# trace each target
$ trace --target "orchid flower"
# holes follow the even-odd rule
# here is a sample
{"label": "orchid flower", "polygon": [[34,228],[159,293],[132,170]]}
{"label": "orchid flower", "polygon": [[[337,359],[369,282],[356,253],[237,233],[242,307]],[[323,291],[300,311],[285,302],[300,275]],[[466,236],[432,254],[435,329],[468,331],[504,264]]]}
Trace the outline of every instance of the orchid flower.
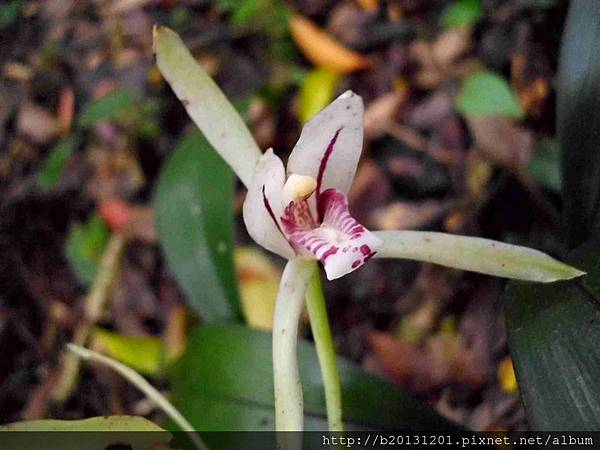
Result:
{"label": "orchid flower", "polygon": [[249,234],[259,245],[289,260],[283,274],[277,299],[273,327],[273,363],[277,430],[303,430],[302,394],[296,358],[297,328],[309,280],[314,273],[315,261],[322,263],[328,279],[336,279],[356,270],[374,257],[414,259],[501,277],[541,282],[550,282],[580,276],[584,273],[537,250],[480,238],[431,232],[405,231],[388,231],[370,232],[353,218],[349,211],[346,194],[351,185],[359,161],[363,140],[363,101],[350,90],[340,96],[305,125],[288,161],[287,169],[271,149],[261,152],[240,117],[216,85],[195,61],[178,36],[167,28],[156,28],[154,40],[158,67],[195,122],[216,150],[230,165],[248,189],[243,208],[243,217]]}
{"label": "orchid flower", "polygon": [[306,124],[299,139],[290,156],[286,170],[272,149],[267,150],[259,161],[243,207],[243,215],[248,232],[254,240],[265,248],[285,258],[316,259],[322,263],[328,279],[333,280],[357,269],[374,256],[383,242],[354,219],[349,212],[346,194],[353,179],[360,155],[363,137],[363,106],[361,98],[348,90],[319,114]]}

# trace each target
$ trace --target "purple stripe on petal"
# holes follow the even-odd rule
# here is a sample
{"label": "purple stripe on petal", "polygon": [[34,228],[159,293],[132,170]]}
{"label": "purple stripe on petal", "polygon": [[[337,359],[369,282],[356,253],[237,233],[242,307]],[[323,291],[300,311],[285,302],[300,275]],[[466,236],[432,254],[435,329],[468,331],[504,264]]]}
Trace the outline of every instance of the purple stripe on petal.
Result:
{"label": "purple stripe on petal", "polygon": [[[262,188],[263,203],[269,214],[271,218],[275,224],[278,230],[286,240],[289,244],[289,242],[279,223],[279,222],[276,218],[274,213],[271,207],[268,199],[265,192],[265,185],[263,185]],[[290,244],[292,248],[294,247]]]}
{"label": "purple stripe on petal", "polygon": [[325,171],[327,167],[329,159],[334,149],[335,144],[340,133],[343,128],[342,126],[341,128],[337,129],[333,137],[329,143],[321,160],[320,163],[317,176],[317,186],[316,191],[317,205],[317,209],[319,217],[319,220],[321,220],[323,216],[322,211],[323,213],[319,200],[321,189],[321,187]]}

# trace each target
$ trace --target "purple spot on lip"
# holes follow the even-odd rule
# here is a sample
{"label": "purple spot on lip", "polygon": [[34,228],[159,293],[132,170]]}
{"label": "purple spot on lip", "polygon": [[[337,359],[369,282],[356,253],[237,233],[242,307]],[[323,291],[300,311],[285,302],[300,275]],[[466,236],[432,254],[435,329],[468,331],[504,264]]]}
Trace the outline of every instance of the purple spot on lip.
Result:
{"label": "purple spot on lip", "polygon": [[320,259],[320,261],[324,263],[327,258],[337,253],[338,249],[338,247],[332,246],[325,252],[323,254]]}
{"label": "purple spot on lip", "polygon": [[365,244],[366,245],[362,245],[360,248],[361,253],[366,256],[370,254],[371,252],[371,250],[369,246]]}
{"label": "purple spot on lip", "polygon": [[367,256],[363,259],[363,263],[365,263],[371,259],[376,253],[377,252],[371,252],[370,254],[366,255]]}
{"label": "purple spot on lip", "polygon": [[361,261],[360,260],[356,260],[352,263],[351,267],[354,269],[358,267],[361,263]]}

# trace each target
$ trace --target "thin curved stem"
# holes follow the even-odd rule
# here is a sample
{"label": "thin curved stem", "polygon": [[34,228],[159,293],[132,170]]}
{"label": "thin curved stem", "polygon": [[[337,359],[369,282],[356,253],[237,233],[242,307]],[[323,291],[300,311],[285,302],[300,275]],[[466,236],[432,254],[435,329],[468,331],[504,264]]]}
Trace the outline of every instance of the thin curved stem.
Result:
{"label": "thin curved stem", "polygon": [[279,291],[276,302],[273,326],[273,360],[276,431],[303,431],[303,396],[298,367],[297,356],[298,326],[307,287],[315,268],[314,262],[300,259],[292,259],[287,263],[281,279]]}
{"label": "thin curved stem", "polygon": [[190,438],[198,450],[208,450],[208,448],[189,422],[185,418],[165,397],[144,378],[131,368],[111,358],[88,349],[72,343],[67,343],[67,349],[79,358],[92,361],[109,367],[125,378],[136,387],[149,399],[156,403],[156,405],[164,411],[182,430],[190,433]]}
{"label": "thin curved stem", "polygon": [[306,302],[320,366],[324,384],[327,414],[329,431],[344,431],[342,412],[342,398],[339,372],[336,362],[336,355],[328,319],[325,300],[319,271],[315,270],[311,279],[306,296]]}

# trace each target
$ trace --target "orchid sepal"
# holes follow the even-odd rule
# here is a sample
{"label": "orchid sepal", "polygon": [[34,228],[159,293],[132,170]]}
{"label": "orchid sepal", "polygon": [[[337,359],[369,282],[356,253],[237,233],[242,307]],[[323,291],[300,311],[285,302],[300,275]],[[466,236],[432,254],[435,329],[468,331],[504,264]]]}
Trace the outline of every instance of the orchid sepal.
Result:
{"label": "orchid sepal", "polygon": [[375,257],[380,258],[398,258],[415,260],[437,264],[453,268],[507,278],[545,283],[570,279],[585,275],[585,273],[538,250],[482,238],[435,232],[403,231],[377,231],[372,233],[384,242]]}
{"label": "orchid sepal", "polygon": [[245,185],[249,186],[253,177],[255,167],[262,153],[241,117],[217,85],[194,58],[178,35],[167,27],[155,26],[153,32],[154,41],[153,45],[158,68],[186,109],[189,115],[221,157],[230,165],[236,174]]}

